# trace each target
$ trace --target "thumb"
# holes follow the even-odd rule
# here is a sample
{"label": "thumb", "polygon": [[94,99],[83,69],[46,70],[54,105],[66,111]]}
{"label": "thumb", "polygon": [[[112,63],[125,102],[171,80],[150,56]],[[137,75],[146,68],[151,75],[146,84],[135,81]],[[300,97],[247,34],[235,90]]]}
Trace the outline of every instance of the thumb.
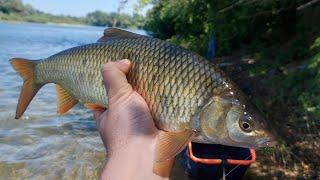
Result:
{"label": "thumb", "polygon": [[126,78],[126,74],[129,72],[131,64],[129,60],[125,59],[120,61],[114,62],[110,62],[103,65],[102,69],[102,73],[104,84],[105,85],[108,96],[109,102],[110,104],[110,99],[111,99],[118,94],[122,94],[124,90],[126,91],[132,89]]}

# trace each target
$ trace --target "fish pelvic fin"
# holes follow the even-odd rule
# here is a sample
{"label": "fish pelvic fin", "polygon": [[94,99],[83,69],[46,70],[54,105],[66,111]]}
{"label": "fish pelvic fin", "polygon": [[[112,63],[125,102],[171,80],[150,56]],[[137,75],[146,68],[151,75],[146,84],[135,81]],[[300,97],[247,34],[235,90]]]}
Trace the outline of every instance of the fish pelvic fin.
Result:
{"label": "fish pelvic fin", "polygon": [[57,91],[58,102],[57,113],[61,115],[65,113],[74,106],[78,103],[78,100],[77,100],[70,95],[63,87],[57,84],[56,85],[56,93]]}
{"label": "fish pelvic fin", "polygon": [[160,131],[158,135],[158,138],[156,147],[155,162],[158,163],[174,158],[175,156],[183,150],[196,134],[196,132],[191,130],[184,130],[186,131],[178,132],[172,132]]}
{"label": "fish pelvic fin", "polygon": [[162,177],[170,177],[171,171],[173,167],[175,160],[175,158],[170,159],[165,161],[159,162],[154,163],[153,168],[153,172],[158,175]]}
{"label": "fish pelvic fin", "polygon": [[40,61],[34,60],[29,60],[21,58],[13,58],[9,61],[13,67],[22,78],[24,82],[21,91],[17,107],[16,112],[15,118],[18,119],[21,117],[30,103],[35,95],[44,84],[37,84],[35,81],[35,70],[36,64]]}

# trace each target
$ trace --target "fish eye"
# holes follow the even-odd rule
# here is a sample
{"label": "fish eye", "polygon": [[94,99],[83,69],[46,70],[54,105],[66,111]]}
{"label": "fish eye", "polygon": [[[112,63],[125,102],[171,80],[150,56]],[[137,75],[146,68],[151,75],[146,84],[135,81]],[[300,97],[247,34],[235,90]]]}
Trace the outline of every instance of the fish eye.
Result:
{"label": "fish eye", "polygon": [[244,120],[240,120],[239,123],[240,128],[244,131],[247,132],[251,132],[253,129],[253,125],[249,122],[248,121],[246,118],[246,117],[245,115]]}
{"label": "fish eye", "polygon": [[243,130],[247,131],[251,131],[251,125],[250,124],[246,122],[242,122],[241,127]]}

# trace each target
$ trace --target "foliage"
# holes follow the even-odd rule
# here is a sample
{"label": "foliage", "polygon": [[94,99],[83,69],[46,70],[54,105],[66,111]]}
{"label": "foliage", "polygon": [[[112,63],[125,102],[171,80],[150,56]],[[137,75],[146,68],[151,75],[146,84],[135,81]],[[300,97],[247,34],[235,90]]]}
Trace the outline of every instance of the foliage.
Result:
{"label": "foliage", "polygon": [[30,13],[34,11],[32,7],[29,5],[23,5],[21,1],[19,0],[0,0],[0,5],[1,3],[0,9],[3,13],[7,13],[7,14],[11,12],[19,13],[24,12]]}
{"label": "foliage", "polygon": [[320,38],[319,36],[311,47],[311,50],[315,50],[317,52],[313,58],[312,59],[308,67],[305,72],[305,73],[308,78],[306,78],[304,83],[306,87],[299,97],[299,100],[303,106],[305,110],[309,114],[315,119],[317,124],[320,124],[320,118],[319,120],[320,114],[320,87],[319,89],[320,81]]}
{"label": "foliage", "polygon": [[86,23],[93,25],[100,26],[106,26],[111,27],[113,24],[115,18],[117,19],[117,23],[116,26],[119,27],[127,28],[130,27],[138,27],[138,28],[142,27],[143,23],[143,17],[137,14],[135,14],[132,16],[127,14],[123,14],[123,13],[118,15],[117,13],[107,13],[100,11],[93,11],[95,12],[88,13],[86,16]]}
{"label": "foliage", "polygon": [[213,35],[217,37],[219,42],[219,47],[218,54],[223,55],[227,54],[243,46],[259,43],[263,46],[268,46],[278,43],[284,43],[296,35],[304,27],[300,27],[299,19],[300,13],[295,9],[300,5],[307,1],[305,0],[289,0],[281,1],[277,0],[263,1],[244,1],[231,9],[227,8],[236,2],[233,0],[201,0],[197,1],[185,0],[169,1],[171,0],[152,1],[154,6],[148,14],[145,27],[152,32],[152,34],[162,39],[174,39],[173,41],[178,43],[191,41],[195,43],[186,44],[187,48],[196,50],[201,54],[205,54],[207,41]]}

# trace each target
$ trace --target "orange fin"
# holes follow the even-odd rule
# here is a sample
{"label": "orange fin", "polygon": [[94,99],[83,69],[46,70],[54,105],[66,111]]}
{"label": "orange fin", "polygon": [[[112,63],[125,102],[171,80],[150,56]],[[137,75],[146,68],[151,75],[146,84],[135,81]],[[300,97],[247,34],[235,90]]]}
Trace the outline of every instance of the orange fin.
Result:
{"label": "orange fin", "polygon": [[158,175],[162,177],[169,177],[175,161],[175,158],[172,158],[174,159],[170,159],[162,162],[155,163],[153,166],[153,172]]}
{"label": "orange fin", "polygon": [[184,149],[187,145],[192,139],[195,136],[196,132],[191,130],[185,130],[187,131],[179,132],[178,133],[172,132],[160,131],[160,132],[158,136],[158,140],[156,149],[155,162],[157,163],[165,161],[173,158]]}
{"label": "orange fin", "polygon": [[98,111],[102,112],[106,110],[107,108],[99,104],[91,103],[85,103],[84,106],[89,109],[94,111]]}
{"label": "orange fin", "polygon": [[75,105],[78,103],[78,100],[74,99],[67,91],[60,86],[61,85],[56,84],[56,89],[58,100],[58,106],[57,111],[60,115],[65,113]]}
{"label": "orange fin", "polygon": [[21,58],[14,58],[10,60],[10,62],[15,70],[19,73],[22,78],[24,82],[21,91],[16,111],[16,115],[15,118],[18,119],[21,117],[30,103],[35,95],[44,84],[37,84],[35,81],[35,75],[34,71],[37,63],[38,63],[38,61],[34,61]]}

